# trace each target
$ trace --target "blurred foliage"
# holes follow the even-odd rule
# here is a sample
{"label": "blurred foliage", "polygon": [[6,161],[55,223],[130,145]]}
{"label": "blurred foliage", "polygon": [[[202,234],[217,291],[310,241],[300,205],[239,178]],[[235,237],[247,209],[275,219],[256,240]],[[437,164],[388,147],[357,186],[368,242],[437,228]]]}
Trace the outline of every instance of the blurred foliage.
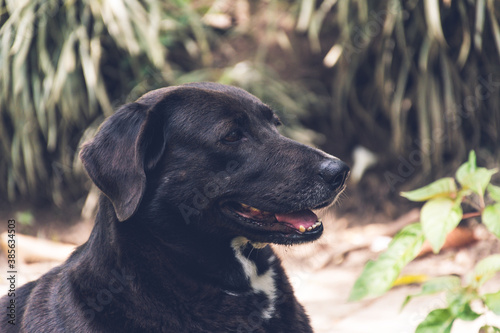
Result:
{"label": "blurred foliage", "polygon": [[[234,0],[59,0],[0,0],[0,155],[0,196],[12,201],[22,198],[62,204],[82,198],[85,178],[77,153],[82,142],[91,137],[100,123],[117,105],[134,100],[148,90],[167,85],[206,80],[237,85],[253,93],[275,107],[288,125],[286,134],[302,141],[319,143],[345,157],[355,145],[362,145],[385,157],[407,156],[418,151],[424,173],[438,171],[451,162],[460,163],[467,150],[482,147],[498,158],[500,129],[499,4],[492,0],[411,0],[407,1],[327,0]],[[305,129],[304,124],[316,131]]]}
{"label": "blurred foliage", "polygon": [[202,62],[210,61],[206,32],[202,29],[198,15],[182,0],[168,2],[131,0],[75,0],[69,1],[47,0],[2,0],[0,4],[0,62],[2,67],[0,83],[0,135],[2,159],[0,163],[0,189],[11,201],[18,197],[39,198],[62,204],[65,190],[72,190],[75,195],[81,194],[82,172],[76,152],[80,143],[93,133],[88,131],[82,138],[82,132],[92,123],[99,124],[104,116],[110,115],[113,111],[112,105],[136,86],[145,73],[155,71],[166,81],[170,80],[179,64],[169,60],[169,48],[175,45],[186,46],[196,44],[190,48]]}
{"label": "blurred foliage", "polygon": [[[204,23],[202,14],[218,13],[219,5],[208,1],[102,0],[0,0],[0,62],[2,66],[0,85],[0,134],[2,159],[0,163],[0,193],[12,202],[21,198],[42,202],[55,203],[59,206],[82,197],[85,178],[78,156],[78,147],[91,137],[102,120],[113,112],[114,105],[133,100],[149,90],[162,86],[191,81],[210,80],[238,84],[263,97],[272,95],[271,101],[280,99],[280,107],[287,109],[291,125],[297,122],[290,114],[307,109],[304,104],[314,102],[313,94],[300,94],[301,105],[289,95],[296,92],[293,84],[280,80],[276,74],[262,62],[252,63],[241,62],[235,66],[215,68],[211,47],[217,48],[214,27]],[[247,14],[249,9],[247,4],[234,15]],[[290,132],[297,136],[300,130]]]}
{"label": "blurred foliage", "polygon": [[[482,147],[498,157],[500,137],[500,32],[499,24],[500,2],[492,0],[415,0],[405,1],[391,0],[377,1],[355,0],[302,0],[297,29],[308,34],[311,49],[320,53],[325,49],[324,65],[333,69],[331,77],[331,126],[338,135],[348,141],[357,141],[375,151],[396,156],[418,152],[424,173],[441,170],[445,162],[460,163],[469,148]],[[359,137],[361,131],[366,134]]]}

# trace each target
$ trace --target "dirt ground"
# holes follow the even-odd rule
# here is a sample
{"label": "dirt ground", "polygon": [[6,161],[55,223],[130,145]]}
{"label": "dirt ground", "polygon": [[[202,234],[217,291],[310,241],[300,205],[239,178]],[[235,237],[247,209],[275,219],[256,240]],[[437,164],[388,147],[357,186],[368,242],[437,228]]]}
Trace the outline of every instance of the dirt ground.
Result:
{"label": "dirt ground", "polygon": [[[418,210],[412,210],[392,222],[379,218],[380,223],[367,224],[352,222],[353,217],[345,216],[338,218],[329,213],[324,217],[325,233],[319,240],[312,244],[289,247],[275,246],[277,253],[282,259],[298,298],[306,308],[316,333],[363,333],[367,332],[400,333],[413,332],[429,311],[444,306],[444,296],[439,294],[415,299],[401,312],[400,307],[407,294],[418,293],[419,285],[408,285],[395,288],[380,298],[352,303],[347,301],[350,290],[367,260],[376,258],[395,232],[405,225],[418,219]],[[500,252],[500,245],[498,241],[487,234],[481,225],[476,225],[472,228],[475,241],[466,245],[450,248],[437,255],[425,255],[412,262],[403,272],[407,274],[424,274],[430,277],[449,274],[465,275],[477,261],[486,255]],[[38,237],[67,243],[80,244],[86,240],[92,228],[92,221],[82,221],[70,227],[63,227],[60,223],[47,224],[36,231]],[[18,286],[38,277],[61,262],[61,258],[50,261],[35,256],[35,262],[22,264],[19,268]],[[468,333],[477,332],[484,323],[500,325],[500,318],[489,313],[472,322],[457,321],[453,326],[452,333]],[[4,252],[0,257],[0,291],[8,289],[5,275],[7,264]],[[29,241],[19,241],[18,248],[20,253],[31,253]],[[500,278],[496,277],[485,288],[492,291],[500,285]],[[42,251],[40,247],[33,252]]]}
{"label": "dirt ground", "polygon": [[[316,333],[363,333],[367,332],[400,333],[412,332],[431,310],[445,306],[444,294],[440,294],[413,299],[401,312],[401,305],[407,295],[417,293],[420,289],[419,285],[407,285],[394,288],[382,297],[358,302],[347,302],[348,297],[355,280],[360,274],[366,262],[370,259],[376,259],[393,234],[403,226],[418,219],[418,210],[413,210],[394,221],[388,221],[366,225],[351,225],[349,217],[336,218],[332,216],[326,218],[324,235],[317,243],[278,250],[293,284],[297,296],[305,306],[311,318]],[[474,239],[463,239],[437,255],[423,255],[410,264],[403,270],[403,274],[412,275],[424,275],[431,277],[454,274],[464,277],[481,258],[500,251],[500,242],[488,234],[482,225],[474,225],[466,235],[473,235]],[[487,323],[500,325],[500,317],[489,313],[473,322],[456,321],[451,333],[467,333],[478,332],[480,327]],[[500,284],[500,277],[498,276],[485,286],[485,291],[497,291]]]}

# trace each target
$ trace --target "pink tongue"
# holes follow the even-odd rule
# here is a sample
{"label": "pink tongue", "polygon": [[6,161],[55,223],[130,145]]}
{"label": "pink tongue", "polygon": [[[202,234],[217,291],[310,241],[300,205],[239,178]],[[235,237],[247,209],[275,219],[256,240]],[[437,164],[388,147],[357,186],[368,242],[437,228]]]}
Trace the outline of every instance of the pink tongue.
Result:
{"label": "pink tongue", "polygon": [[306,229],[314,224],[318,221],[318,217],[312,211],[308,210],[305,210],[293,213],[281,214],[275,214],[275,218],[280,222],[287,223],[292,225],[298,229],[301,225]]}

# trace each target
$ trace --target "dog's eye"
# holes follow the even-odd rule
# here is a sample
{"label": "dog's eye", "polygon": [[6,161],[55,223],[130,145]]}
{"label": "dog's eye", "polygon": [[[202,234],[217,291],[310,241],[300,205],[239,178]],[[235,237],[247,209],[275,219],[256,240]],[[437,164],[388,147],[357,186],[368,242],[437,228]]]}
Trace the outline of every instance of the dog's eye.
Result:
{"label": "dog's eye", "polygon": [[243,133],[239,130],[234,130],[227,134],[223,139],[224,142],[231,143],[241,140],[243,136]]}

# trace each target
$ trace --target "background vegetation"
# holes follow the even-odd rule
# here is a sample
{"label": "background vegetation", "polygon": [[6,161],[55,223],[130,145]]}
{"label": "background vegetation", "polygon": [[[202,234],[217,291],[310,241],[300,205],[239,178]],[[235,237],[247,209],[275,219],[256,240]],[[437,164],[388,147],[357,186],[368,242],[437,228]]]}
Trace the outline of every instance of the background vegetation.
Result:
{"label": "background vegetation", "polygon": [[129,101],[156,87],[193,81],[207,80],[238,85],[256,94],[281,112],[289,128],[287,134],[300,140],[312,142],[349,161],[354,147],[361,145],[377,153],[379,175],[358,185],[376,188],[376,197],[386,197],[451,172],[465,159],[467,150],[475,149],[482,165],[500,165],[500,3],[493,0],[389,0],[379,1],[357,0],[236,0],[170,0],[0,0],[0,196],[10,202],[28,201],[32,204],[50,203],[60,206],[77,201],[81,205],[85,196],[86,180],[77,155],[80,144],[92,135],[100,122],[119,104]]}

